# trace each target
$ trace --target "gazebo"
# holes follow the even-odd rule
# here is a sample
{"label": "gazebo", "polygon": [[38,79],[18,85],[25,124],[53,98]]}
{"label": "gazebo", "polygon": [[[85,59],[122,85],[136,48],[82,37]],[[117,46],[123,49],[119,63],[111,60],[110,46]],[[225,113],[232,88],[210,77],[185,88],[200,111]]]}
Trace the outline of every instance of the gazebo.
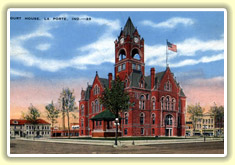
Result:
{"label": "gazebo", "polygon": [[[92,137],[115,137],[116,129],[116,125],[111,121],[115,121],[115,116],[112,112],[108,110],[104,110],[95,116],[90,119],[92,122]],[[94,123],[96,122],[101,122],[102,124],[102,128],[96,129]],[[117,126],[119,127],[118,132],[118,136],[121,136],[121,125]],[[119,116],[119,124],[121,124],[121,119]]]}

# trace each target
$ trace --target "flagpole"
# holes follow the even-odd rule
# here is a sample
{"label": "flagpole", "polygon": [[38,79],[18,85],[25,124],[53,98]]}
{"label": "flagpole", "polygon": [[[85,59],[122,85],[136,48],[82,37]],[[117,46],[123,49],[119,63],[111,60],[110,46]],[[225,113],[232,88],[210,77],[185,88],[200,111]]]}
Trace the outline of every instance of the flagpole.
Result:
{"label": "flagpole", "polygon": [[166,40],[166,69],[168,65],[167,63],[168,61],[168,48],[167,50],[168,47],[167,42],[168,44],[168,40]]}

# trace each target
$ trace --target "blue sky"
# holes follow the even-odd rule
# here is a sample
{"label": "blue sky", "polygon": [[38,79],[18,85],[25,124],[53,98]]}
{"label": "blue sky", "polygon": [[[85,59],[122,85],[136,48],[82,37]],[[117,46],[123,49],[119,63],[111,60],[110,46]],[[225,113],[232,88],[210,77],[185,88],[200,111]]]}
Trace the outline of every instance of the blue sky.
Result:
{"label": "blue sky", "polygon": [[[96,70],[101,77],[107,77],[108,73],[114,71],[114,42],[120,32],[121,26],[123,28],[129,16],[131,17],[133,23],[137,28],[140,34],[145,40],[145,55],[146,75],[150,75],[150,68],[155,67],[156,71],[163,71],[165,68],[166,39],[172,43],[176,44],[178,49],[177,53],[169,51],[169,66],[182,84],[185,79],[201,78],[208,79],[218,77],[224,77],[224,15],[223,11],[211,12],[161,12],[157,11],[123,12],[118,11],[114,12],[99,12],[95,11],[85,12],[70,12],[66,11],[50,12],[24,12],[16,11],[11,13],[10,17],[21,17],[21,20],[11,20],[10,25],[10,33],[11,59],[10,63],[11,71],[11,81],[32,80],[58,80],[65,81],[68,79],[76,79],[83,78],[88,79],[92,82]],[[52,17],[66,17],[67,21],[53,21]],[[85,20],[73,21],[71,17],[87,18],[88,16],[92,20]],[[39,17],[40,21],[24,20],[24,17]],[[49,17],[49,22],[43,19]]]}

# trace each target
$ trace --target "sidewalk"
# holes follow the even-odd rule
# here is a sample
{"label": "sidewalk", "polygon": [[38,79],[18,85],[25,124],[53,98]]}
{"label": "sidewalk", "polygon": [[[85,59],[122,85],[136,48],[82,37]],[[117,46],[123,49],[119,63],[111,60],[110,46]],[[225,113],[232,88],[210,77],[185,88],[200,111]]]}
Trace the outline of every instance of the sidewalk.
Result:
{"label": "sidewalk", "polygon": [[[191,143],[204,142],[204,138],[197,138],[193,139],[190,138],[186,139],[178,139],[160,140],[118,140],[118,145],[121,146],[141,145],[146,145],[161,144],[165,144],[184,143]],[[75,139],[33,139],[26,139],[22,138],[19,140],[32,141],[48,142],[53,143],[62,143],[77,144],[81,144],[96,145],[100,145],[113,146],[114,144],[114,140],[93,140]],[[212,142],[219,141],[223,141],[223,138],[207,138],[206,137],[205,142]]]}

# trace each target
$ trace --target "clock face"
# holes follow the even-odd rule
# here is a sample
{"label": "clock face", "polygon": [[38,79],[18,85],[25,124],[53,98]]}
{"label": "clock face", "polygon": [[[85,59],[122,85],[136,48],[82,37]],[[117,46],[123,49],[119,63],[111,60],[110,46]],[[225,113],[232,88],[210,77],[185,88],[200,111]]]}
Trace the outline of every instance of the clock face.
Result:
{"label": "clock face", "polygon": [[139,40],[136,36],[134,39],[135,44],[136,43],[140,42],[139,41]]}
{"label": "clock face", "polygon": [[121,44],[125,43],[124,42],[124,38],[121,38],[120,41]]}

